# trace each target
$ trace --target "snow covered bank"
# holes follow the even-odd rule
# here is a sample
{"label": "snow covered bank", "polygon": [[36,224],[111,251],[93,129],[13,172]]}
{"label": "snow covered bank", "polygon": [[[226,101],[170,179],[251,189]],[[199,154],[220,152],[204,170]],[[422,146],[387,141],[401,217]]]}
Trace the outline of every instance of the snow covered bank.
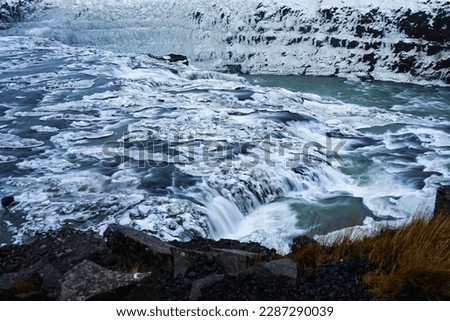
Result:
{"label": "snow covered bank", "polygon": [[34,14],[26,14],[26,19],[17,16],[11,18],[3,11],[1,20],[10,22],[19,19],[26,20],[5,32],[9,34],[45,36],[71,44],[90,45],[119,52],[146,52],[160,55],[172,52],[178,52],[188,55],[191,61],[205,68],[239,72],[346,76],[350,74],[363,78],[406,82],[450,84],[450,54],[449,50],[450,34],[450,2],[443,0],[415,0],[405,3],[397,0],[379,1],[343,0],[338,3],[328,0],[303,1],[283,0],[266,1],[258,0],[241,1],[233,0],[225,2],[200,0],[188,1],[151,1],[147,0],[127,1],[50,0],[45,2],[33,1]]}

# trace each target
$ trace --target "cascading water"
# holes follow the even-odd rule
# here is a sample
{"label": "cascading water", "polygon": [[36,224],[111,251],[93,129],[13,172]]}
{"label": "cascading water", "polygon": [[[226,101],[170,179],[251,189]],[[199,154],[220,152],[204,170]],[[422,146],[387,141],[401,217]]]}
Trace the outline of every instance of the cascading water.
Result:
{"label": "cascading water", "polygon": [[[272,28],[278,41],[288,41],[292,35],[286,28],[300,12],[311,17],[331,6],[327,1],[319,1],[307,8],[299,2],[285,1],[289,5],[281,16],[279,2],[245,2],[239,15],[225,5],[201,1],[185,2],[140,1],[53,1],[35,1],[22,22],[10,22],[0,38],[0,195],[15,195],[16,204],[8,210],[1,208],[0,243],[21,242],[34,233],[66,225],[100,231],[113,223],[133,226],[165,239],[188,240],[197,236],[219,238],[224,237],[257,241],[287,253],[291,238],[300,234],[323,234],[353,225],[366,233],[380,224],[401,224],[419,211],[432,212],[436,186],[450,183],[450,136],[449,93],[446,87],[420,86],[376,82],[364,83],[355,78],[348,79],[260,76],[237,77],[153,58],[172,52],[184,53],[194,58],[193,64],[220,65],[236,62],[234,56],[226,58],[231,47],[235,53],[245,49],[243,44],[227,43],[226,38],[261,33],[267,38],[267,31],[254,30],[252,26]],[[267,51],[255,56],[243,58],[241,65],[255,71],[267,70],[259,59],[267,57],[277,71],[289,70],[296,60],[277,53],[281,45],[266,44]],[[416,1],[415,9],[425,10],[422,1]],[[256,15],[247,23],[248,13],[258,11]],[[322,62],[317,62],[316,70],[320,70]]]}

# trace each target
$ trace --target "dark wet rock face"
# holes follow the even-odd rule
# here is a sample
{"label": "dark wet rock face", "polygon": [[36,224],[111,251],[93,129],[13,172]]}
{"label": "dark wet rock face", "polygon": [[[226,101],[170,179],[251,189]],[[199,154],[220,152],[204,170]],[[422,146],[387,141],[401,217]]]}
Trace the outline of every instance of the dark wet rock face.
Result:
{"label": "dark wet rock face", "polygon": [[170,62],[179,62],[187,66],[189,66],[189,62],[187,57],[183,55],[179,54],[169,54],[168,56],[164,56],[163,59],[167,60]]}
{"label": "dark wet rock face", "polygon": [[[64,300],[86,300],[103,299],[101,300],[120,298],[127,296],[133,287],[147,282],[151,283],[151,273],[123,273],[106,269],[90,261],[86,260],[74,267],[62,276],[60,297],[57,299]],[[149,295],[146,299],[153,299]]]}
{"label": "dark wet rock face", "polygon": [[224,270],[228,274],[238,273],[247,269],[252,266],[256,264],[256,262],[261,260],[261,255],[251,252],[229,249],[214,249],[213,251],[215,259]]}
{"label": "dark wet rock face", "polygon": [[[196,239],[187,243],[173,242],[169,244],[144,233],[128,227],[112,225],[105,232],[103,238],[94,233],[77,231],[66,228],[36,237],[27,244],[0,247],[0,299],[7,300],[260,300],[343,299],[347,300],[367,299],[367,290],[361,281],[362,275],[374,266],[366,260],[358,259],[331,263],[322,266],[313,274],[298,269],[295,262],[276,253],[256,243],[241,243],[237,241]],[[293,247],[307,246],[316,242],[305,237],[298,237]]]}
{"label": "dark wet rock face", "polygon": [[258,274],[226,276],[224,279],[207,288],[202,289],[203,299],[210,300],[305,300],[368,300],[367,288],[362,281],[362,276],[375,268],[374,264],[365,259],[351,259],[325,264],[315,274],[311,275],[299,269],[295,282],[287,275],[274,275],[270,277]]}
{"label": "dark wet rock face", "polygon": [[294,238],[292,242],[291,248],[291,252],[299,252],[304,250],[309,247],[313,245],[318,244],[318,242],[313,239],[306,236],[299,236],[295,238]]}
{"label": "dark wet rock face", "polygon": [[132,228],[118,225],[112,225],[105,231],[104,236],[106,243],[113,253],[117,253],[126,257],[125,261],[127,265],[133,265],[133,262],[139,262],[140,268],[149,270],[158,269],[164,272],[171,273],[173,264],[171,246],[163,242],[155,237],[138,231]]}
{"label": "dark wet rock face", "polygon": [[3,197],[1,201],[3,207],[6,207],[4,208],[11,206],[15,201],[14,197],[12,196],[5,196],[7,197]]}
{"label": "dark wet rock face", "polygon": [[42,236],[38,236],[30,244],[18,246],[12,245],[0,248],[0,298],[21,299],[57,299],[60,277],[74,266],[85,260],[102,263],[110,256],[110,251],[101,237],[94,233],[76,231],[68,228],[64,228]]}
{"label": "dark wet rock face", "polygon": [[23,20],[26,16],[30,14],[35,10],[34,6],[42,0],[23,0],[21,1],[3,1],[0,4],[0,30],[9,28],[12,24]]}
{"label": "dark wet rock face", "polygon": [[[156,56],[152,54],[148,54],[148,56],[155,59],[169,62],[174,63],[180,63],[184,65],[189,66],[189,61],[187,57],[187,56],[180,54],[174,54],[173,53],[163,56]],[[174,71],[175,75],[177,72],[175,69]]]}
{"label": "dark wet rock face", "polygon": [[437,191],[435,203],[435,215],[442,214],[446,215],[450,215],[450,186],[442,186],[437,189]]}

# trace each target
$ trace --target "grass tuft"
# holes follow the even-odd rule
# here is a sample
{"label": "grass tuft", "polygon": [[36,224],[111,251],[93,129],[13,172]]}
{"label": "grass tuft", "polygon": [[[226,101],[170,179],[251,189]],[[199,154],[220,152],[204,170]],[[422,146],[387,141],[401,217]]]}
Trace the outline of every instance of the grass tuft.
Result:
{"label": "grass tuft", "polygon": [[413,220],[410,224],[398,229],[383,228],[377,235],[354,240],[345,235],[339,240],[330,245],[314,244],[308,247],[294,251],[290,255],[297,263],[300,268],[312,269],[325,262],[354,257],[364,257],[377,264],[378,268],[364,276],[364,282],[368,285],[371,297],[376,300],[450,300],[450,215],[437,215],[431,219],[420,217]]}

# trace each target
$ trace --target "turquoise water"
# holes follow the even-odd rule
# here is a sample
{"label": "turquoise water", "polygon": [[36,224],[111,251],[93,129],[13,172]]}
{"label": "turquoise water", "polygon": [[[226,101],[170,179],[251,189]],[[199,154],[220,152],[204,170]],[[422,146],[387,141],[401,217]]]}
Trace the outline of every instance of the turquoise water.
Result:
{"label": "turquoise water", "polygon": [[410,84],[377,81],[369,82],[355,81],[334,77],[287,76],[279,75],[246,75],[245,77],[251,84],[267,87],[280,87],[297,92],[314,93],[321,96],[326,96],[334,98],[346,103],[369,107],[376,107],[392,111],[398,111],[419,116],[430,116],[450,120],[450,87],[428,86],[422,86]]}
{"label": "turquoise water", "polygon": [[166,240],[188,240],[194,237],[229,238],[258,242],[286,253],[292,238],[301,234],[315,235],[355,226],[370,230],[382,222],[401,224],[422,208],[429,212],[433,210],[435,190],[439,185],[450,184],[450,94],[448,88],[377,82],[367,83],[337,78],[253,75],[243,78],[166,62],[143,55],[121,55],[93,48],[72,47],[56,42],[26,37],[0,37],[0,149],[0,196],[15,195],[15,206],[0,209],[0,244],[19,243],[36,233],[65,226],[102,232],[111,223],[135,227]]}
{"label": "turquoise water", "polygon": [[[433,119],[434,128],[448,134],[450,130],[447,122],[450,118],[450,87],[426,86],[380,81],[369,82],[355,81],[333,77],[287,76],[280,75],[244,75],[251,84],[266,87],[281,87],[298,93],[313,93],[333,102],[337,99],[345,104],[352,104],[369,108],[376,107],[391,112]],[[395,133],[393,143],[398,145],[394,152],[385,149],[377,139],[371,140],[357,144],[355,149],[366,150],[358,153],[349,153],[345,155],[346,166],[342,167],[341,171],[359,182],[360,186],[373,184],[375,180],[380,179],[379,187],[383,190],[383,184],[391,181],[403,181],[405,185],[421,190],[425,187],[427,181],[439,176],[443,181],[449,182],[448,176],[416,162],[418,157],[429,155],[429,151],[418,137],[409,129],[410,125],[401,121],[378,126],[359,127],[358,132],[373,138],[378,138]],[[311,202],[297,200],[292,202],[291,208],[298,213],[298,226],[306,230],[309,235],[322,234],[354,225],[362,225],[367,217],[378,220],[361,200],[353,195],[325,198],[321,201]],[[450,172],[450,161],[444,159],[449,155],[449,136],[445,134],[439,145],[444,148],[438,153],[442,157],[441,164],[443,169]],[[388,196],[382,197],[386,203],[394,202],[402,196]],[[427,206],[416,202],[417,213]],[[429,162],[438,161],[438,158],[428,157]],[[394,219],[387,213],[382,219]],[[382,216],[383,206],[378,214]],[[425,134],[432,137],[433,133]]]}

